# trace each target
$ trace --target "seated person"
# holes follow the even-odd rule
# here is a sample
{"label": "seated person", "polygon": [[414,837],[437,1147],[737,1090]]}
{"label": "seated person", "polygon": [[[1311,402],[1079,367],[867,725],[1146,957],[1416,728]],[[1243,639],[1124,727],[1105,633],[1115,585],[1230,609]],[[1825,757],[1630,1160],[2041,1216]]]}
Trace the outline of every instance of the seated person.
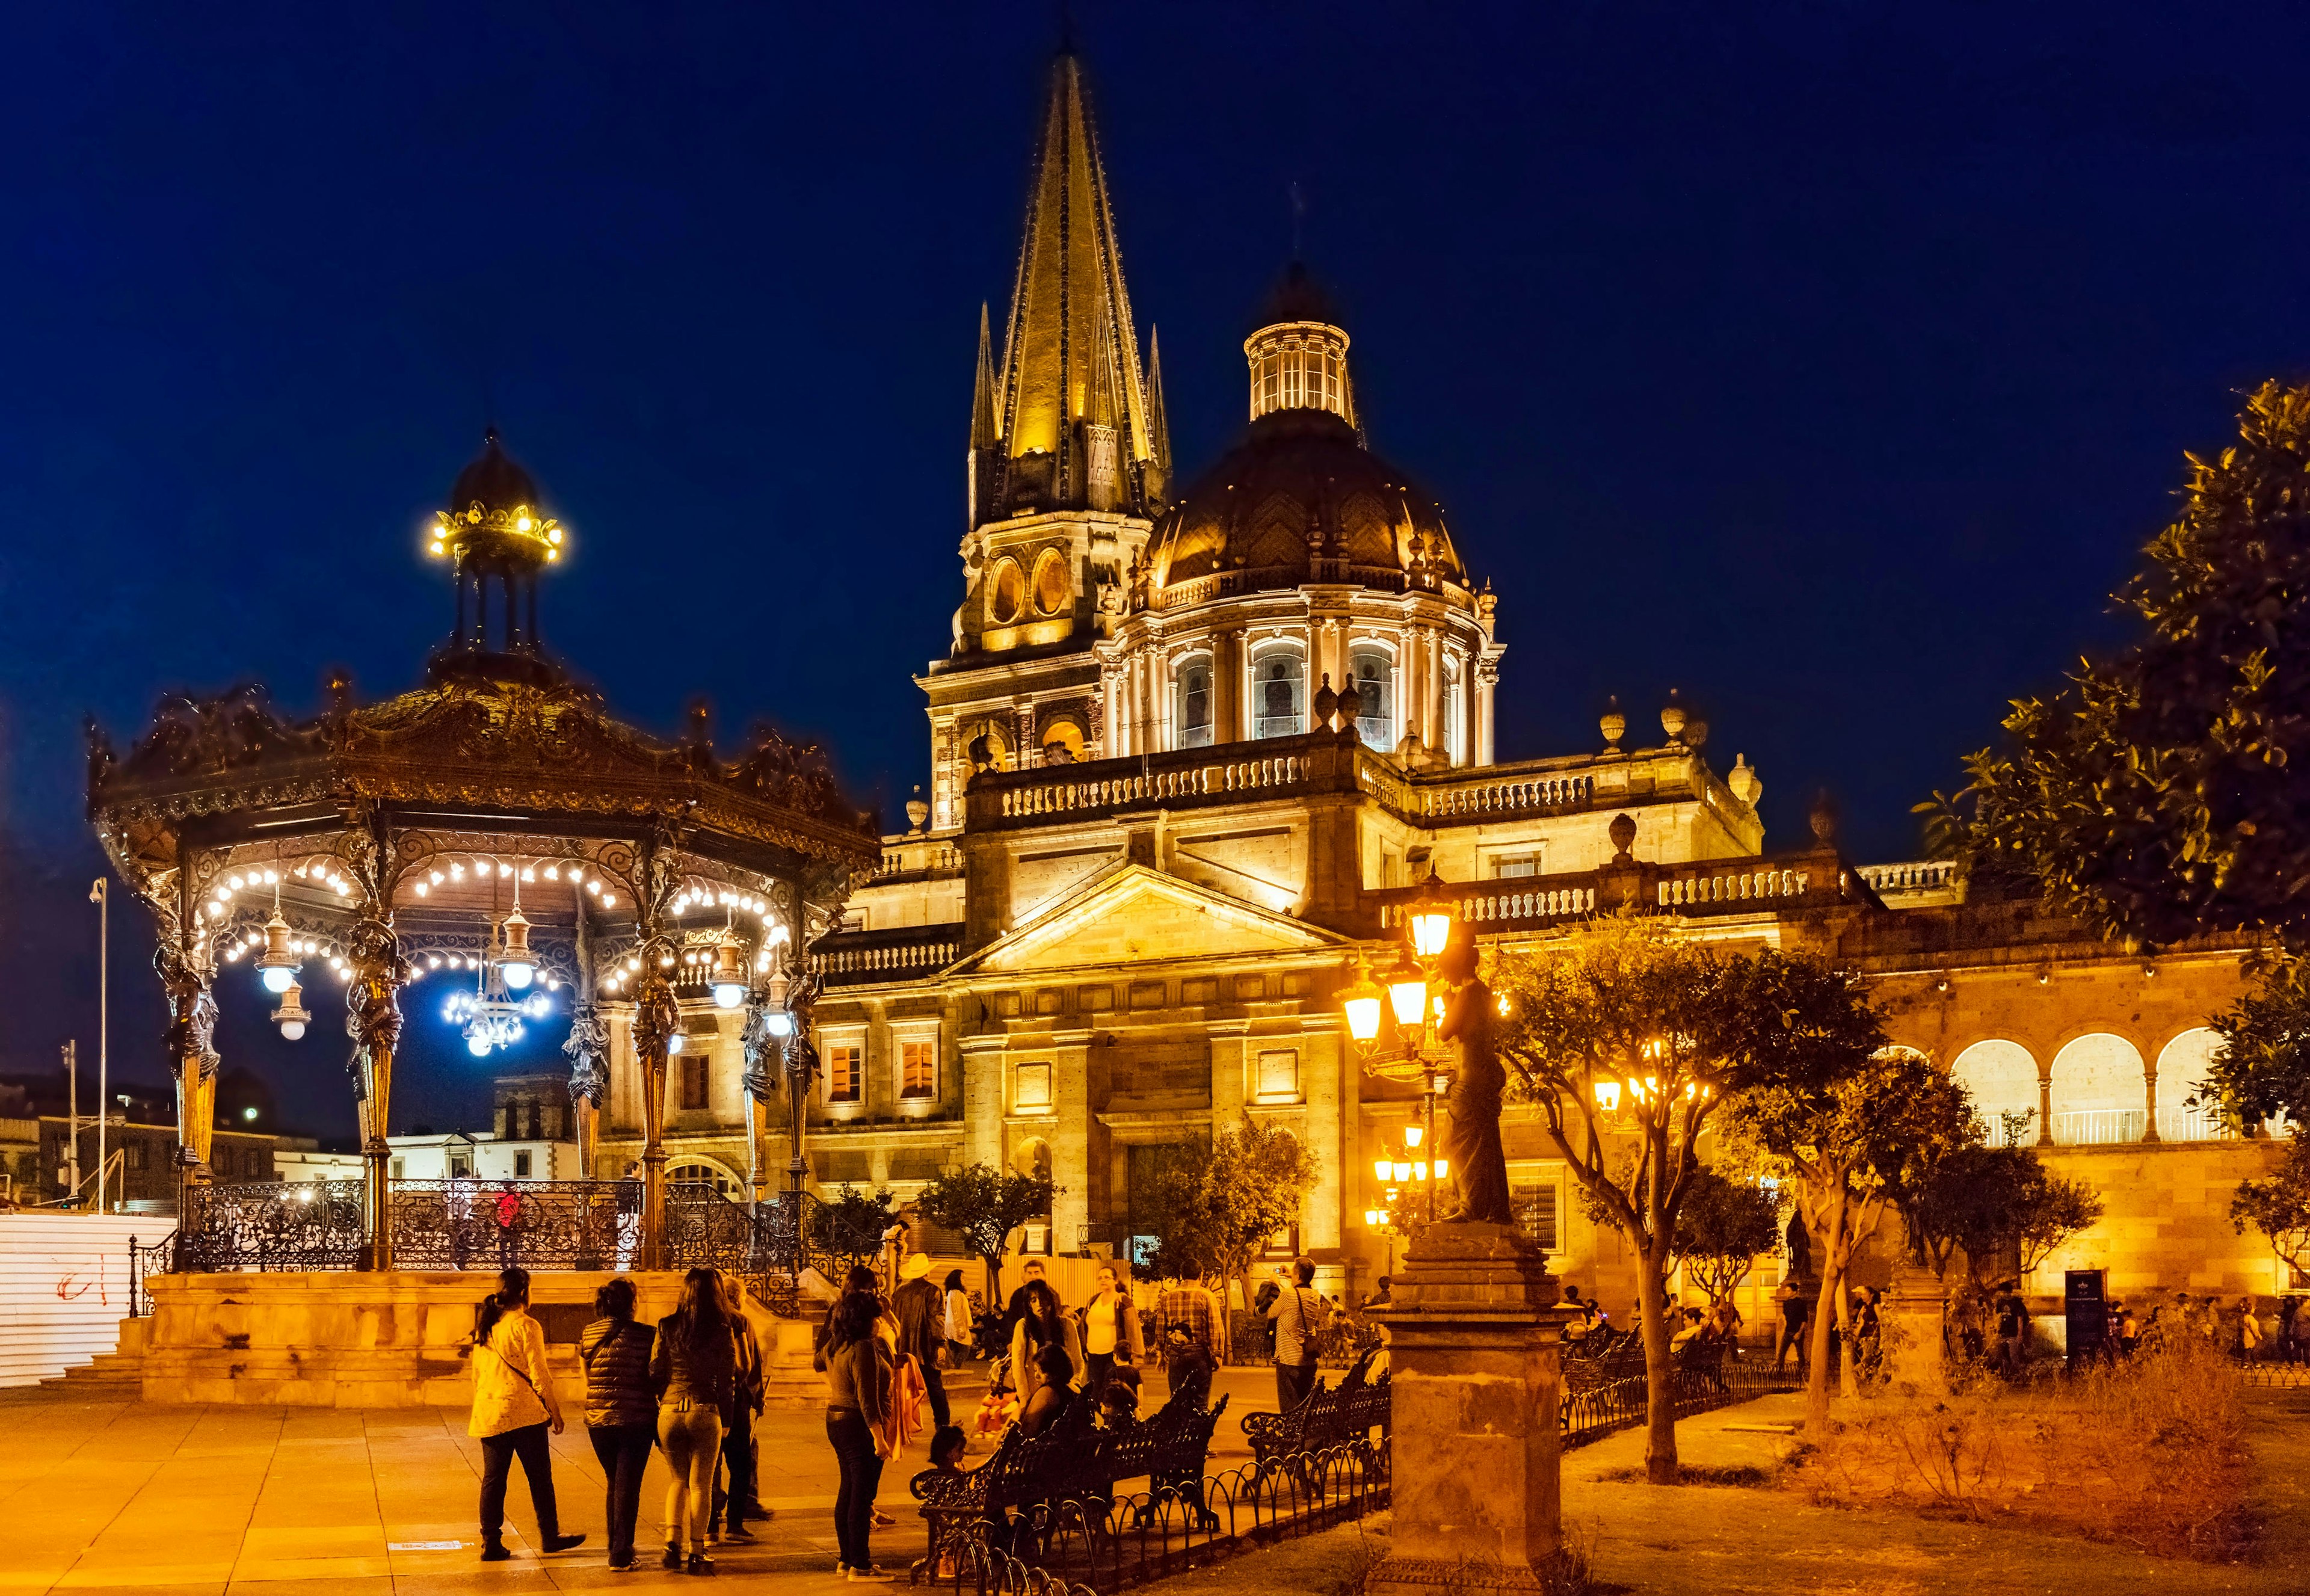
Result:
{"label": "seated person", "polygon": [[988,1388],[983,1398],[976,1419],[976,1432],[982,1439],[997,1436],[1018,1418],[1020,1406],[1014,1387],[1009,1377],[1007,1357],[998,1356],[992,1366]]}
{"label": "seated person", "polygon": [[1139,1390],[1137,1383],[1122,1378],[1124,1371],[1116,1370],[1102,1395],[1099,1419],[1100,1427],[1112,1430],[1124,1430],[1135,1427],[1140,1421],[1138,1417]]}
{"label": "seated person", "polygon": [[1703,1333],[1705,1316],[1702,1310],[1697,1307],[1683,1308],[1671,1341],[1672,1350],[1680,1352],[1700,1339]]}
{"label": "seated person", "polygon": [[1073,1374],[1073,1362],[1064,1346],[1055,1343],[1045,1345],[1036,1356],[1041,1381],[1019,1413],[1018,1424],[1021,1431],[1029,1437],[1039,1435],[1064,1413],[1075,1393],[1069,1383]]}

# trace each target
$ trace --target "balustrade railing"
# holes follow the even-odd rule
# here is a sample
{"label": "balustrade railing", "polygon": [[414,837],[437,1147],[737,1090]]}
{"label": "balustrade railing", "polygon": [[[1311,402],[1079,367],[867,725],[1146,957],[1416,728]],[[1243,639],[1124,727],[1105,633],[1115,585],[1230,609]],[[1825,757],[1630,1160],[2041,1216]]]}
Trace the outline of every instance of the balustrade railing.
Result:
{"label": "balustrade railing", "polygon": [[193,1184],[184,1189],[173,1264],[178,1271],[199,1272],[223,1271],[303,1271],[354,1268],[366,1240],[363,1226],[364,1182],[357,1181]]}
{"label": "balustrade railing", "polygon": [[1938,890],[1950,887],[1955,880],[1956,864],[1948,861],[1918,861],[1859,866],[1858,872],[1872,889],[1881,894]]}
{"label": "balustrade railing", "polygon": [[[389,1193],[395,1265],[411,1270],[442,1269],[615,1270],[630,1267],[641,1246],[642,1186],[636,1181],[500,1181],[465,1179],[395,1181]],[[669,1227],[678,1198],[668,1197]]]}
{"label": "balustrade railing", "polygon": [[[1596,906],[1596,890],[1585,875],[1577,883],[1542,887],[1533,884],[1542,878],[1522,878],[1494,883],[1455,884],[1449,892],[1457,916],[1477,931],[1529,928],[1593,913]],[[1381,928],[1394,933],[1403,927],[1413,905],[1402,898],[1380,904]]]}
{"label": "balustrade railing", "polygon": [[842,932],[821,940],[812,948],[812,963],[814,972],[829,985],[857,984],[926,974],[943,968],[961,955],[961,926],[943,924],[907,928],[901,932],[856,932],[857,941]]}
{"label": "balustrade railing", "polygon": [[1105,810],[1140,802],[1246,794],[1277,794],[1300,785],[1308,776],[1308,762],[1302,757],[1288,754],[1272,757],[1248,758],[1087,779],[1051,779],[1001,791],[998,814],[1006,819]]}
{"label": "balustrade railing", "polygon": [[1692,873],[1682,872],[1657,884],[1657,903],[1663,907],[1716,906],[1798,898],[1806,895],[1817,872],[1802,868],[1758,867],[1725,869],[1720,863]]}

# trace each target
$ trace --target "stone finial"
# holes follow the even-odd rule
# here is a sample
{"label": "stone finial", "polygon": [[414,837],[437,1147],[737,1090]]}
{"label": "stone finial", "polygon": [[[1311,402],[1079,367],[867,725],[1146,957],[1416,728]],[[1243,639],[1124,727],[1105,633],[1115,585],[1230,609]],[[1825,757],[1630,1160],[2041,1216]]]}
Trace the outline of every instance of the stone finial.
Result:
{"label": "stone finial", "polygon": [[1682,731],[1681,738],[1684,747],[1697,751],[1703,747],[1706,740],[1709,729],[1707,721],[1698,716],[1695,716],[1688,720]]}
{"label": "stone finial", "polygon": [[1837,809],[1832,798],[1825,788],[1818,793],[1809,813],[1809,821],[1817,844],[1823,847],[1832,846],[1835,843],[1837,823]]}
{"label": "stone finial", "polygon": [[930,811],[930,805],[923,799],[921,787],[918,784],[913,789],[913,795],[904,807],[913,833],[919,834],[924,831]]}
{"label": "stone finial", "polygon": [[1664,734],[1671,744],[1680,743],[1688,718],[1687,711],[1676,689],[1671,688],[1666,702],[1660,711],[1660,720]]}
{"label": "stone finial", "polygon": [[1425,765],[1425,745],[1416,733],[1408,733],[1399,742],[1394,752],[1398,762],[1407,770],[1420,768]]}
{"label": "stone finial", "polygon": [[1615,816],[1608,828],[1608,836],[1616,851],[1614,863],[1633,863],[1630,851],[1637,831],[1637,824],[1631,816],[1624,812]]}
{"label": "stone finial", "polygon": [[1320,729],[1332,729],[1334,716],[1340,706],[1340,697],[1331,686],[1328,672],[1324,672],[1313,702],[1315,725]]}
{"label": "stone finial", "polygon": [[1627,720],[1619,705],[1617,697],[1609,697],[1604,713],[1600,716],[1599,724],[1608,751],[1618,751],[1620,741],[1626,731]]}
{"label": "stone finial", "polygon": [[1340,733],[1350,736],[1359,736],[1359,722],[1363,706],[1361,696],[1351,678],[1344,690],[1338,695],[1335,705]]}
{"label": "stone finial", "polygon": [[1736,765],[1727,776],[1727,787],[1739,801],[1753,809],[1763,789],[1761,780],[1755,768],[1745,764],[1745,754],[1736,754]]}

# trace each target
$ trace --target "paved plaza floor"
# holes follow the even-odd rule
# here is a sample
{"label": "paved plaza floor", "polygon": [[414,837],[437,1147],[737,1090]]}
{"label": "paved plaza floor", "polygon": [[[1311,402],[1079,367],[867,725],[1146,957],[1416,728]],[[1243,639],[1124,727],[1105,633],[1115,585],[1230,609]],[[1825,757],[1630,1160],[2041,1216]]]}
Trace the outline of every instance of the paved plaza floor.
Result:
{"label": "paved plaza floor", "polygon": [[[554,1474],[563,1529],[588,1534],[583,1548],[548,1558],[537,1555],[535,1518],[517,1464],[508,1495],[507,1564],[480,1565],[476,1505],[482,1455],[461,1410],[345,1410],[156,1406],[59,1387],[0,1391],[0,1596],[58,1590],[165,1592],[209,1596],[244,1587],[285,1596],[305,1588],[335,1596],[421,1596],[428,1592],[586,1590],[687,1579],[658,1569],[666,1471],[655,1453],[642,1495],[636,1573],[614,1574],[605,1567],[603,1475],[580,1424],[552,1439]],[[769,1577],[796,1592],[840,1587],[830,1514],[838,1477],[820,1413],[788,1409],[766,1415],[761,1436],[762,1499],[776,1514],[752,1546],[725,1545],[715,1552],[721,1580]],[[924,1531],[906,1483],[926,1462],[921,1441],[886,1469],[880,1502],[899,1523],[875,1534],[876,1561],[899,1573],[924,1550]],[[1232,1399],[1213,1451],[1215,1468],[1247,1460],[1238,1417],[1275,1408],[1272,1374],[1247,1369],[1223,1371],[1220,1385]],[[952,1387],[959,1421],[975,1411],[985,1383],[977,1371],[963,1371]],[[1145,1411],[1164,1399],[1160,1372],[1151,1370]]]}

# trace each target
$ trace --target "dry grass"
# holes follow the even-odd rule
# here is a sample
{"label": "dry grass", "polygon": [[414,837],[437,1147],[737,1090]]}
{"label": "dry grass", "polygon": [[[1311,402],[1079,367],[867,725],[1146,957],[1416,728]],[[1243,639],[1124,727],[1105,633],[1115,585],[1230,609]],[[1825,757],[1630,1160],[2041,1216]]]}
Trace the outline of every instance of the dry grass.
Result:
{"label": "dry grass", "polygon": [[1858,1507],[1900,1505],[1980,1522],[2017,1521],[2167,1556],[2230,1561],[2250,1548],[2253,1527],[2244,1505],[2248,1480],[2242,1390],[2235,1373],[2206,1343],[2193,1340],[2126,1364],[2012,1388],[1989,1382],[1935,1404],[1888,1398],[1843,1409],[1847,1419],[1802,1452],[1787,1478],[1821,1505]]}

